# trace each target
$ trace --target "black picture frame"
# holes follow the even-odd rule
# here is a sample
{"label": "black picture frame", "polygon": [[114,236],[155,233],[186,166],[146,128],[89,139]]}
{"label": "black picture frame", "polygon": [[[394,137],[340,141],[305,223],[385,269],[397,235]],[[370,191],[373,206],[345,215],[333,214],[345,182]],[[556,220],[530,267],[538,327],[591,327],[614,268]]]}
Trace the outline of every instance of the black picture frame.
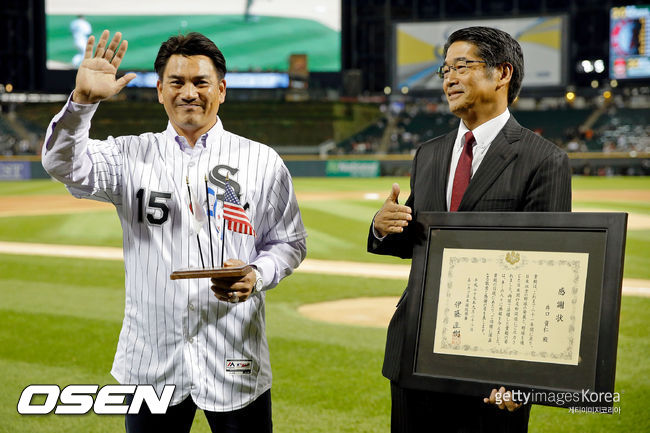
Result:
{"label": "black picture frame", "polygon": [[[616,399],[614,388],[627,218],[627,213],[551,213],[421,212],[415,216],[416,241],[414,246],[407,304],[408,321],[401,369],[400,384],[408,388],[485,397],[490,395],[491,389],[502,387],[527,393],[533,403],[561,407],[612,407]],[[442,252],[446,248],[589,253],[578,365],[573,365],[435,353],[433,349],[442,265]]]}

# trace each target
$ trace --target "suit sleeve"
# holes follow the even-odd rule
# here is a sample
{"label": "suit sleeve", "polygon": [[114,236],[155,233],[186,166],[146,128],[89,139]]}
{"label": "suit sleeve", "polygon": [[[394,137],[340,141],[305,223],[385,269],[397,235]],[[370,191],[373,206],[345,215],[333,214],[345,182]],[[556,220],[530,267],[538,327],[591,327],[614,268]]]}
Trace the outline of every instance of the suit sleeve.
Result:
{"label": "suit sleeve", "polygon": [[567,154],[558,149],[544,159],[532,177],[526,196],[523,211],[536,212],[571,212],[571,172]]}
{"label": "suit sleeve", "polygon": [[367,251],[374,254],[385,255],[391,255],[407,259],[412,258],[413,244],[412,226],[415,219],[414,205],[415,199],[415,180],[417,160],[419,147],[412,164],[412,172],[410,182],[410,187],[411,191],[405,205],[411,208],[413,217],[414,217],[404,229],[402,233],[390,234],[385,237],[381,240],[376,237],[373,232],[373,226],[374,218],[370,225],[367,246]]}

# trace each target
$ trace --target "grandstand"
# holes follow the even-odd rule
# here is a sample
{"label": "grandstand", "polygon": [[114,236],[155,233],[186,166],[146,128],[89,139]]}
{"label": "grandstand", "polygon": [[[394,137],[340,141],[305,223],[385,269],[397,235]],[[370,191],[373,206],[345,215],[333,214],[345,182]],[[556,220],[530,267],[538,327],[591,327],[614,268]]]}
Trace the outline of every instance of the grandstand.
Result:
{"label": "grandstand", "polygon": [[648,109],[632,108],[619,108],[613,107],[597,120],[593,128],[597,132],[590,150],[603,151],[603,152],[622,151],[650,152],[650,126],[649,122],[650,116]]}
{"label": "grandstand", "polygon": [[[270,145],[283,155],[310,155],[315,159],[372,156],[382,160],[387,155],[401,156],[404,162],[397,171],[387,167],[382,173],[404,173],[414,151],[420,143],[448,132],[454,128],[458,121],[442,104],[433,104],[420,97],[397,110],[388,101],[376,102],[312,101],[300,103],[288,103],[281,100],[237,101],[225,103],[220,112],[220,117],[230,131]],[[588,174],[604,173],[598,167],[608,167],[606,173],[629,174],[647,174],[650,168],[646,162],[650,153],[650,108],[601,106],[595,103],[589,108],[573,108],[565,103],[562,107],[539,110],[524,110],[513,106],[512,113],[521,124],[549,139],[570,153],[576,172]],[[38,155],[48,123],[61,107],[61,103],[26,103],[11,105],[0,114],[0,155],[5,158],[15,155]],[[96,138],[163,130],[167,124],[162,105],[150,101],[118,100],[101,104],[92,126],[91,137]]]}
{"label": "grandstand", "polygon": [[[609,10],[621,2],[587,3],[576,0],[560,3],[549,0],[538,2],[501,2],[496,4],[481,2],[429,2],[421,0],[375,0],[371,1],[340,2],[340,59],[321,70],[310,71],[303,88],[288,87],[275,89],[229,88],[227,100],[219,114],[228,130],[270,145],[291,158],[355,158],[372,156],[377,159],[403,160],[400,172],[404,172],[414,151],[420,143],[453,130],[458,121],[448,110],[438,84],[400,86],[396,70],[400,68],[397,46],[390,41],[401,33],[396,23],[453,21],[470,16],[488,24],[499,18],[517,14],[536,15],[541,19],[560,16],[569,31],[561,34],[561,38],[576,38],[559,44],[560,75],[556,83],[527,85],[525,80],[521,96],[510,109],[521,124],[539,133],[570,153],[578,171],[585,167],[619,167],[612,172],[632,174],[648,173],[650,91],[647,80],[639,79],[611,81],[607,64],[600,70],[585,69],[582,59],[607,59]],[[61,102],[34,102],[37,96],[54,95],[63,99],[74,85],[74,70],[49,70],[44,60],[47,52],[44,0],[30,0],[31,9],[26,11],[18,5],[13,13],[10,8],[1,15],[10,30],[3,64],[21,65],[25,56],[9,57],[25,45],[30,46],[31,63],[25,67],[3,68],[0,83],[0,153],[5,159],[15,155],[38,154],[48,122],[61,106]],[[101,104],[90,134],[95,138],[163,130],[167,120],[152,88],[127,88],[116,98]],[[57,53],[66,51],[65,14],[48,21],[62,27],[53,35]],[[578,27],[592,32],[592,38],[572,31]],[[530,77],[539,73],[535,64],[527,73]],[[33,33],[25,33],[29,22],[33,27]],[[197,25],[204,26],[206,21],[203,16]],[[173,16],[169,15],[166,22],[173,23]],[[17,99],[17,93],[30,96]],[[551,55],[546,63],[554,63]],[[55,61],[61,66],[63,57]]]}

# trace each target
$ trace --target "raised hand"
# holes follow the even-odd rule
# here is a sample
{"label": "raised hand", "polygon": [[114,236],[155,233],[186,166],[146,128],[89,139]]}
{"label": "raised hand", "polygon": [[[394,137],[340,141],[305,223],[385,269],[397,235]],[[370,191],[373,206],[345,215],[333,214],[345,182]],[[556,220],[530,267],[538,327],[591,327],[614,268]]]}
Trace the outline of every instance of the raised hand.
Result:
{"label": "raised hand", "polygon": [[391,193],[380,210],[375,216],[374,221],[374,227],[378,234],[382,237],[392,233],[401,233],[411,220],[411,208],[398,204],[398,199],[400,192],[399,184],[395,183],[392,187]]}
{"label": "raised hand", "polygon": [[95,40],[94,36],[90,36],[87,43],[84,58],[78,70],[76,78],[76,86],[71,99],[75,102],[85,104],[95,103],[108,98],[118,93],[132,80],[136,77],[135,73],[130,73],[116,80],[117,70],[127,50],[128,41],[121,41],[122,36],[120,32],[116,32],[109,44],[108,42],[110,34],[109,30],[103,30],[93,56],[93,49]]}

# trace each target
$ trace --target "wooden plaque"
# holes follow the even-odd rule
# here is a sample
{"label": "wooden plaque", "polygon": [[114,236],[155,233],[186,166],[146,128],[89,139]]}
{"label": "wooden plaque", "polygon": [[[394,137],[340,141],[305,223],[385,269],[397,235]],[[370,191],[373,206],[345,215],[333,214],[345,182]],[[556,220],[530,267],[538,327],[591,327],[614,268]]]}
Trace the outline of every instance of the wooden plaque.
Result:
{"label": "wooden plaque", "polygon": [[171,280],[181,279],[204,278],[232,278],[244,276],[253,270],[250,265],[243,265],[245,266],[222,268],[187,269],[181,269],[173,272],[170,276]]}

